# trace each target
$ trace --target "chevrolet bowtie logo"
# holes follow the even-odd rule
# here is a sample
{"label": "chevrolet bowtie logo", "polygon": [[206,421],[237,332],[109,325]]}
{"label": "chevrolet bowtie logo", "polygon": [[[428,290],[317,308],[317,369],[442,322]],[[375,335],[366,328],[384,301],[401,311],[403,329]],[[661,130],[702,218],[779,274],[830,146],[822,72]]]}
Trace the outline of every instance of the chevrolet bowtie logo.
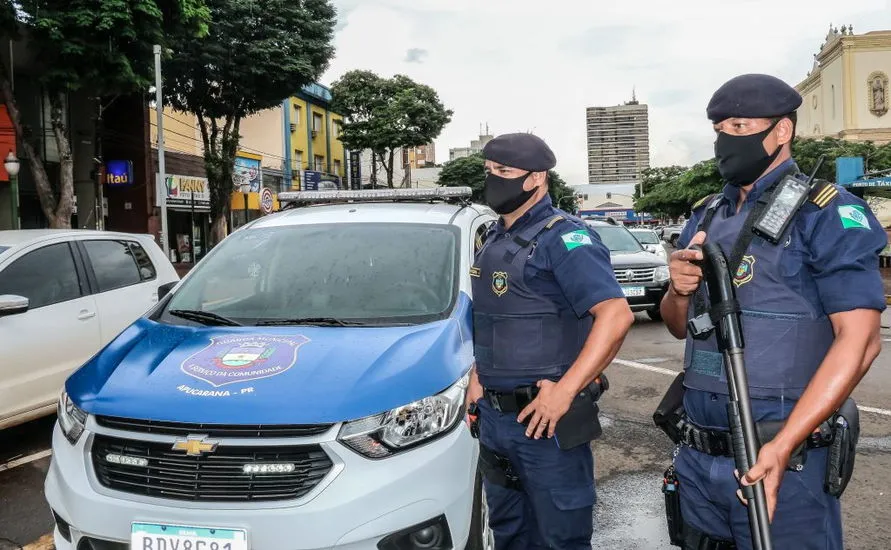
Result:
{"label": "chevrolet bowtie logo", "polygon": [[205,453],[209,453],[214,452],[219,444],[219,441],[208,440],[206,436],[199,436],[190,435],[185,439],[180,439],[176,440],[172,448],[176,451],[185,451],[188,456],[200,456]]}

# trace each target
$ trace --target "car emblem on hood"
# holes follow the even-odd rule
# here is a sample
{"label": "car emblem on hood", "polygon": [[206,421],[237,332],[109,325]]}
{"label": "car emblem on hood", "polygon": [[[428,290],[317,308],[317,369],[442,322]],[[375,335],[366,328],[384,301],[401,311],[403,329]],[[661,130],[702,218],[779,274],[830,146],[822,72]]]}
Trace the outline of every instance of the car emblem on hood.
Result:
{"label": "car emblem on hood", "polygon": [[172,449],[176,451],[185,451],[188,456],[200,456],[205,453],[209,453],[214,452],[219,444],[219,441],[212,440],[208,440],[207,436],[197,435],[190,435],[183,439],[177,439],[174,443]]}
{"label": "car emblem on hood", "polygon": [[633,279],[634,275],[634,271],[629,269],[625,272],[625,276],[629,281]]}

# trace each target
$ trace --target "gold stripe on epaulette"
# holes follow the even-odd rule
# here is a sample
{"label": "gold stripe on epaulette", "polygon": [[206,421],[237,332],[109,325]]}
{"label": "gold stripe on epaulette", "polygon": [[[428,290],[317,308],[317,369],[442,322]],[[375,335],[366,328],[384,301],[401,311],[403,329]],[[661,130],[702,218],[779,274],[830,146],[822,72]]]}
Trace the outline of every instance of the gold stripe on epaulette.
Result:
{"label": "gold stripe on epaulette", "polygon": [[562,215],[558,215],[551,219],[550,222],[546,225],[546,229],[551,229],[557,222],[562,220],[564,219]]}
{"label": "gold stripe on epaulette", "polygon": [[811,199],[812,202],[821,209],[828,205],[838,194],[838,190],[831,184],[827,184],[823,189],[818,192],[816,196]]}
{"label": "gold stripe on epaulette", "polygon": [[475,246],[477,251],[481,248],[483,243],[481,235],[477,235],[475,239]]}
{"label": "gold stripe on epaulette", "polygon": [[703,205],[713,197],[716,195],[707,195],[696,202],[692,205],[691,210],[693,210],[697,209]]}
{"label": "gold stripe on epaulette", "polygon": [[470,270],[470,275],[473,277],[480,277],[481,273],[480,268],[476,267],[471,267]]}

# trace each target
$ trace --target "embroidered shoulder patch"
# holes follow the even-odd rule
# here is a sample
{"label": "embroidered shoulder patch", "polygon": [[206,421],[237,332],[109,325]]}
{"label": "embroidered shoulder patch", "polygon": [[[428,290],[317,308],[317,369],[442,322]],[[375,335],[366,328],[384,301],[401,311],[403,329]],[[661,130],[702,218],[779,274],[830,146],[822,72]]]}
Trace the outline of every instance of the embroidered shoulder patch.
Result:
{"label": "embroidered shoulder patch", "polygon": [[561,237],[567,250],[571,250],[580,246],[588,245],[592,245],[593,243],[590,236],[587,231],[583,229],[580,229],[561,235]]}
{"label": "embroidered shoulder patch", "polygon": [[861,229],[870,229],[870,225],[863,206],[859,205],[842,205],[837,207],[838,212],[844,229],[860,228]]}

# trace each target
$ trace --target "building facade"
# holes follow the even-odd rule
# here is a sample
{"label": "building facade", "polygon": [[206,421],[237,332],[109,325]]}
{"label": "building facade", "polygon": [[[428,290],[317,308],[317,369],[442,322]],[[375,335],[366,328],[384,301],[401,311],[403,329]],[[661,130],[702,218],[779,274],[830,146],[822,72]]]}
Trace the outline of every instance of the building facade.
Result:
{"label": "building facade", "polygon": [[483,148],[494,136],[489,133],[487,125],[485,135],[481,132],[477,140],[472,140],[469,147],[451,148],[449,150],[449,161],[470,156],[474,154],[481,153]]}
{"label": "building facade", "polygon": [[891,30],[875,31],[855,36],[851,28],[842,25],[841,29],[830,29],[825,41],[815,55],[812,69],[804,80],[796,86],[804,101],[797,111],[797,135],[812,138],[830,137],[856,141],[872,141],[879,144],[891,142],[891,90],[888,85],[891,74]]}
{"label": "building facade", "polygon": [[602,107],[590,107],[586,109],[589,184],[613,184],[638,183],[641,171],[649,167],[649,141],[648,106],[639,102],[634,98],[622,105]]}
{"label": "building facade", "polygon": [[346,152],[340,138],[344,117],[331,109],[332,96],[329,88],[317,83],[309,85],[289,100],[284,122],[288,129],[284,152],[285,162],[293,182],[292,189],[310,190],[335,185],[339,188],[343,188],[346,175]]}

